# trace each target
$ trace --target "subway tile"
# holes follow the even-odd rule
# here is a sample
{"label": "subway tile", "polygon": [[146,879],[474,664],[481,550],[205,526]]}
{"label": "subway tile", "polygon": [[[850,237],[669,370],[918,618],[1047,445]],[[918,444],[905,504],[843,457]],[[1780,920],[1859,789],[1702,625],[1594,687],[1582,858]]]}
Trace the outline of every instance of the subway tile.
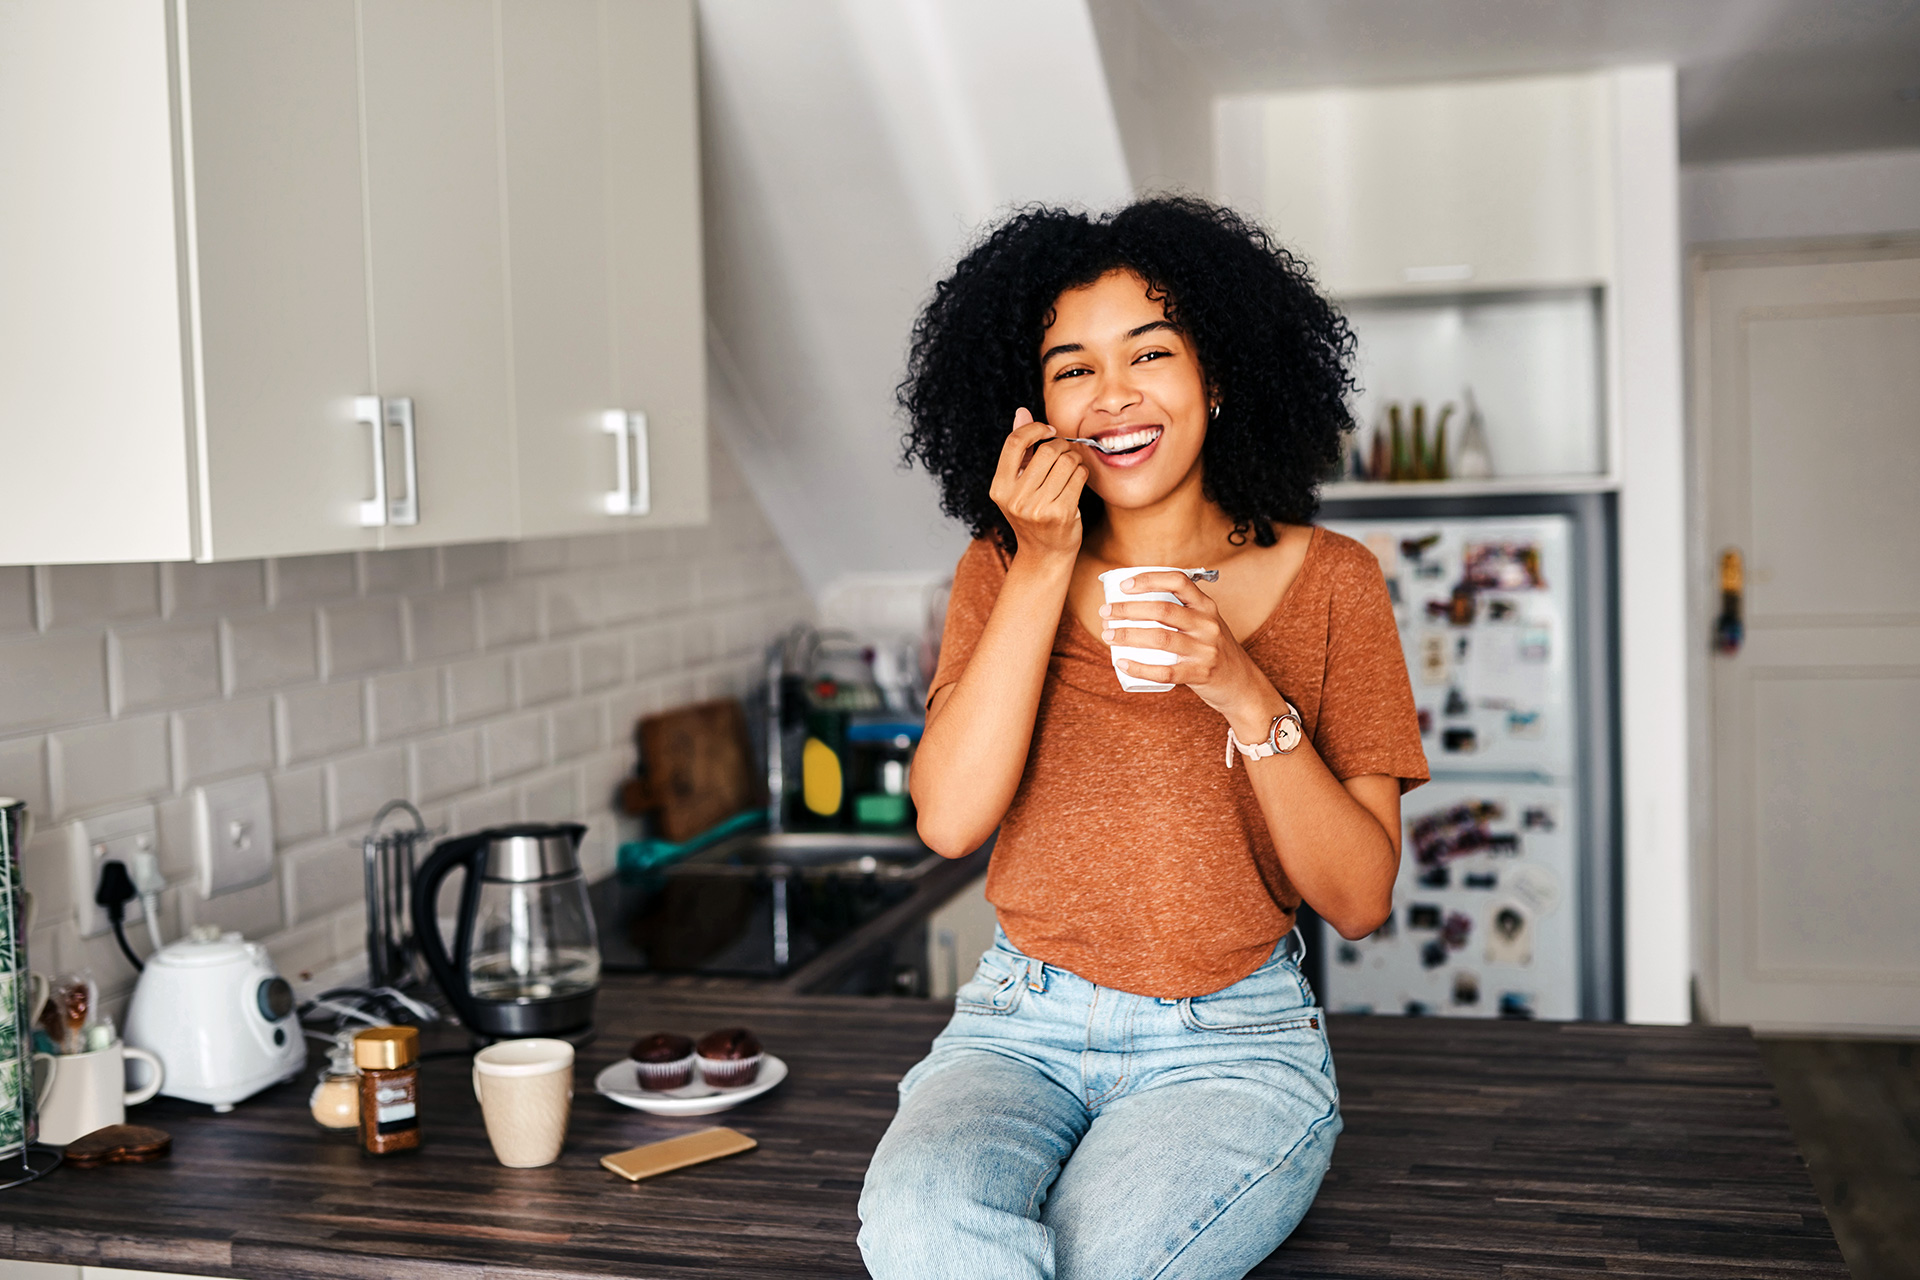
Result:
{"label": "subway tile", "polygon": [[472,729],[414,743],[411,747],[415,781],[414,792],[421,801],[438,801],[480,785],[480,746],[478,733]]}
{"label": "subway tile", "polygon": [[316,841],[304,847],[289,849],[279,856],[285,918],[290,925],[301,925],[315,921],[351,903],[365,901],[364,869],[361,852],[337,836]]}
{"label": "subway tile", "polygon": [[356,558],[352,552],[323,555],[282,558],[271,562],[270,573],[273,584],[273,601],[275,608],[294,603],[319,603],[352,597],[358,593]]}
{"label": "subway tile", "polygon": [[36,831],[20,854],[22,884],[33,895],[36,920],[41,925],[53,925],[72,918],[77,907],[70,864],[69,834],[65,826],[47,821],[47,813],[36,815]]}
{"label": "subway tile", "polygon": [[506,824],[518,821],[520,812],[515,791],[511,787],[463,797],[453,804],[451,829],[458,834]]}
{"label": "subway tile", "polygon": [[368,595],[422,590],[431,587],[434,581],[435,557],[433,548],[412,548],[408,549],[365,552],[363,558],[365,591]]}
{"label": "subway tile", "polygon": [[512,777],[539,767],[546,762],[546,722],[544,716],[537,714],[489,724],[484,729],[487,775],[490,782]]}
{"label": "subway tile", "polygon": [[563,538],[550,538],[518,541],[508,545],[508,563],[510,576],[520,576],[557,572],[567,567],[567,540]]}
{"label": "subway tile", "polygon": [[0,743],[0,796],[24,801],[36,822],[49,816],[51,809],[47,770],[47,751],[45,738],[34,736]]}
{"label": "subway tile", "polygon": [[0,567],[0,633],[15,633],[33,631],[36,627],[36,593],[32,568],[24,566]]}
{"label": "subway tile", "polygon": [[12,733],[52,727],[103,716],[108,712],[105,636],[29,637],[0,645],[0,733]]}
{"label": "subway tile", "polygon": [[93,564],[49,566],[40,570],[46,584],[45,597],[47,612],[42,625],[51,628],[158,617],[160,609],[158,565],[150,564]]}
{"label": "subway tile", "polygon": [[313,679],[318,673],[318,650],[314,614],[303,611],[269,614],[226,620],[222,625],[226,679],[229,692],[239,693],[269,690],[287,684]]}
{"label": "subway tile", "polygon": [[565,770],[521,784],[519,806],[527,821],[547,823],[576,820],[580,815],[577,771]]}
{"label": "subway tile", "polygon": [[515,681],[519,706],[532,706],[570,696],[574,691],[573,652],[571,646],[552,646],[544,649],[522,651],[515,656]]}
{"label": "subway tile", "polygon": [[661,573],[641,568],[629,567],[602,574],[598,580],[598,596],[601,620],[609,624],[629,622],[650,616],[657,611],[659,595],[655,585]]}
{"label": "subway tile", "polygon": [[593,628],[601,624],[604,617],[599,583],[590,575],[566,575],[543,581],[542,602],[548,634],[555,636],[568,635]]}
{"label": "subway tile", "polygon": [[718,645],[718,636],[712,617],[702,614],[695,614],[686,618],[677,624],[680,658],[688,666],[696,666],[709,661],[715,656]]}
{"label": "subway tile", "polygon": [[627,643],[623,637],[616,635],[590,638],[581,641],[578,650],[580,686],[583,693],[614,687],[626,680],[627,660]]}
{"label": "subway tile", "polygon": [[293,690],[277,696],[279,746],[282,763],[295,764],[359,747],[365,741],[362,690],[356,681]]}
{"label": "subway tile", "polygon": [[189,887],[181,895],[182,926],[188,930],[203,925],[214,925],[225,931],[237,931],[250,940],[263,940],[283,928],[284,920],[280,874],[277,868],[271,877],[259,884],[202,898],[195,887]]}
{"label": "subway tile", "polygon": [[158,860],[162,876],[171,882],[184,880],[197,874],[197,862],[194,802],[190,794],[160,799],[155,805],[158,841]]}
{"label": "subway tile", "polygon": [[267,604],[266,562],[256,560],[208,564],[181,562],[161,565],[164,598],[168,617],[179,617],[257,609]]}
{"label": "subway tile", "polygon": [[552,737],[555,760],[570,760],[602,748],[606,742],[605,708],[601,702],[593,701],[558,709],[552,713]]}
{"label": "subway tile", "polygon": [[329,968],[342,957],[341,934],[336,917],[328,916],[286,929],[266,941],[266,946],[278,973],[294,982],[309,982],[314,975]]}
{"label": "subway tile", "polygon": [[322,610],[327,676],[332,677],[360,674],[399,666],[404,660],[403,634],[398,603],[389,599],[330,606]]}
{"label": "subway tile", "polygon": [[446,587],[475,585],[503,580],[508,574],[508,543],[495,542],[451,545],[441,548],[441,580]]}
{"label": "subway tile", "polygon": [[616,532],[600,534],[579,535],[566,540],[566,563],[569,568],[577,569],[603,567],[620,563],[624,558],[625,550],[623,534]]}
{"label": "subway tile", "polygon": [[406,601],[412,641],[412,657],[416,662],[467,654],[478,648],[476,608],[474,594],[468,590],[456,590],[438,594],[410,598]]}
{"label": "subway tile", "polygon": [[404,749],[396,747],[374,750],[328,765],[332,806],[331,825],[337,830],[343,827],[353,828],[366,822],[389,800],[408,798],[408,768]]}
{"label": "subway tile", "polygon": [[315,967],[321,968],[350,957],[365,962],[366,914],[364,902],[343,909],[331,917],[332,929],[332,955]]}
{"label": "subway tile", "polygon": [[454,663],[447,668],[447,719],[453,723],[466,722],[507,710],[511,704],[510,660],[504,655],[482,657]]}
{"label": "subway tile", "polygon": [[218,631],[215,626],[168,626],[114,632],[109,641],[109,659],[112,665],[116,709],[122,712],[178,705],[215,698],[222,692]]}
{"label": "subway tile", "polygon": [[232,774],[270,769],[275,761],[272,707],[268,698],[220,703],[175,714],[175,759],[180,780],[185,786]]}
{"label": "subway tile", "polygon": [[631,670],[635,679],[645,679],[679,667],[682,662],[679,627],[672,623],[657,623],[637,629],[630,634]]}
{"label": "subway tile", "polygon": [[268,775],[273,809],[276,846],[289,846],[325,832],[327,828],[324,776],[324,768],[315,768],[278,772]]}
{"label": "subway tile", "polygon": [[168,717],[157,715],[64,731],[49,736],[49,762],[54,815],[60,817],[119,803],[150,798],[171,792]]}
{"label": "subway tile", "polygon": [[480,619],[483,643],[487,649],[496,649],[537,639],[541,633],[541,604],[537,584],[508,582],[482,588],[479,594]]}
{"label": "subway tile", "polygon": [[441,672],[436,668],[414,668],[372,678],[369,682],[372,736],[375,742],[387,742],[438,727],[441,722],[442,682]]}

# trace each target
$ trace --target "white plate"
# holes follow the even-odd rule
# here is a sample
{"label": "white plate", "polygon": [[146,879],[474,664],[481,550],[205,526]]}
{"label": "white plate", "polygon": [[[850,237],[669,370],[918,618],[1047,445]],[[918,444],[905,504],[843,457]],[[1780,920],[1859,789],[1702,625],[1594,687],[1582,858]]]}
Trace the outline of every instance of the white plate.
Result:
{"label": "white plate", "polygon": [[700,1079],[696,1068],[693,1080],[685,1086],[667,1091],[643,1090],[638,1083],[635,1066],[631,1060],[623,1059],[608,1066],[596,1076],[595,1085],[598,1092],[619,1104],[654,1114],[673,1116],[699,1116],[723,1111],[767,1092],[787,1077],[788,1069],[784,1061],[769,1053],[765,1053],[754,1081],[746,1085],[732,1088],[716,1088]]}

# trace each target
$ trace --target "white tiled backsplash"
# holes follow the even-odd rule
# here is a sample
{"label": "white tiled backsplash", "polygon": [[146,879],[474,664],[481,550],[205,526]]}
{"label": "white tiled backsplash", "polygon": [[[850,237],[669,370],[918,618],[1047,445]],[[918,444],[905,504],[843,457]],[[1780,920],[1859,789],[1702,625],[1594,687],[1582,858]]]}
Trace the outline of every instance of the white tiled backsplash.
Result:
{"label": "white tiled backsplash", "polygon": [[[640,715],[696,699],[745,692],[762,673],[762,649],[777,632],[814,613],[811,599],[724,448],[713,446],[711,524],[702,528],[216,564],[157,564],[0,568],[0,793],[27,800],[37,831],[24,853],[25,879],[38,904],[29,961],[40,972],[91,970],[116,1013],[134,975],[109,935],[83,940],[67,850],[68,821],[149,801],[158,805],[164,938],[212,922],[264,942],[290,979],[365,953],[359,839],[378,806],[395,796],[413,799],[433,826],[461,832],[512,820],[583,820],[591,829],[582,853],[589,877],[611,869],[618,838],[612,792],[634,766],[633,725]],[[272,880],[204,900],[194,883],[188,792],[203,781],[261,773],[270,781],[277,850]],[[144,925],[128,929],[137,951],[148,946]]]}

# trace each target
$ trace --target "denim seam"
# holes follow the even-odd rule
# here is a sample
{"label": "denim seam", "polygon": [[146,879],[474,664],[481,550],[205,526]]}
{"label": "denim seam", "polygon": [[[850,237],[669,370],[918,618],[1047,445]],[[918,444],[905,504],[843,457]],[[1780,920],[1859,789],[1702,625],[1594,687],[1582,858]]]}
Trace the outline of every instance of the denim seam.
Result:
{"label": "denim seam", "polygon": [[1241,1198],[1275,1172],[1285,1167],[1304,1146],[1315,1138],[1338,1113],[1337,1098],[1324,1113],[1311,1124],[1298,1140],[1277,1160],[1251,1180],[1226,1202],[1218,1207],[1213,1214],[1192,1231],[1187,1240],[1164,1261],[1148,1280],[1165,1274],[1175,1261]]}

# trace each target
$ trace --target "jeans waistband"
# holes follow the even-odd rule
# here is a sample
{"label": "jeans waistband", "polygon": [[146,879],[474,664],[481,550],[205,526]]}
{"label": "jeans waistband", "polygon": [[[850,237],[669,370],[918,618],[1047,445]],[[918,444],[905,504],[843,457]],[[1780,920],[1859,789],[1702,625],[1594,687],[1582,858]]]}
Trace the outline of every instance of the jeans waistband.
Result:
{"label": "jeans waistband", "polygon": [[[1021,977],[1032,990],[1043,992],[1047,989],[1047,972],[1050,968],[1059,971],[1059,966],[1050,966],[1038,958],[1027,955],[1012,942],[997,923],[994,936],[996,945],[1018,957],[1025,967]],[[1281,938],[1267,960],[1262,962],[1260,969],[1265,969],[1276,957],[1298,966],[1306,956],[1306,944],[1297,926]]]}

